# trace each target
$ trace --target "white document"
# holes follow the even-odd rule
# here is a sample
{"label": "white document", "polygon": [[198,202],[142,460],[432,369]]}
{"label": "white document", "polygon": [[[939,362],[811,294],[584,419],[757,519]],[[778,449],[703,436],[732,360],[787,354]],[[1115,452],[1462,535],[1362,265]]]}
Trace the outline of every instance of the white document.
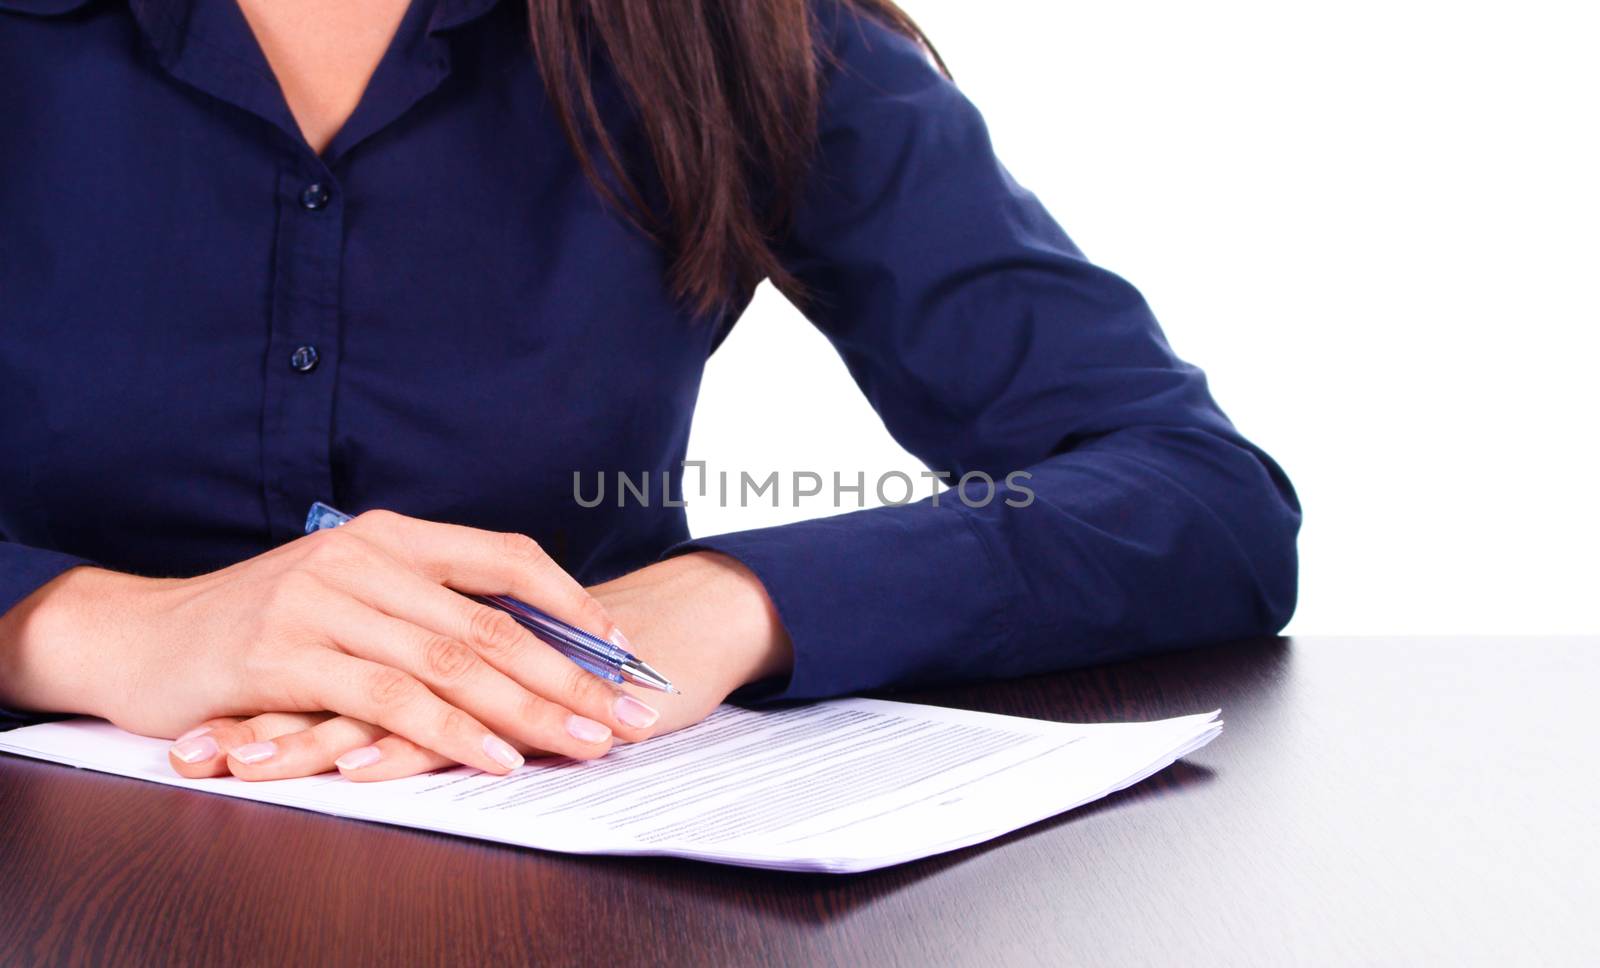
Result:
{"label": "white document", "polygon": [[868,699],[844,699],[778,711],[756,712],[725,705],[693,727],[634,746],[619,746],[599,761],[535,760],[505,777],[460,767],[395,781],[356,784],[336,775],[251,783],[229,777],[190,781],[171,772],[166,741],[133,735],[100,720],[79,719],[0,732],[0,751],[182,787],[355,818],[569,853],[673,856],[773,869],[851,872],[879,868],[979,843],[1061,813],[1137,782],[1212,740],[1223,727],[1216,712],[1148,723],[1075,725]]}

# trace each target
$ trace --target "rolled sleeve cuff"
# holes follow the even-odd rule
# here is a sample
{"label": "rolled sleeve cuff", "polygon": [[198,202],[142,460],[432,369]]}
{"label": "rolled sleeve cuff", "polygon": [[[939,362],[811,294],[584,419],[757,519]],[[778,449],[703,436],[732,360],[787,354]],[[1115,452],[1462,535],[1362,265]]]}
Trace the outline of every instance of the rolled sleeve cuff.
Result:
{"label": "rolled sleeve cuff", "polygon": [[695,539],[671,547],[664,557],[700,550],[716,551],[739,560],[761,580],[792,642],[795,664],[788,679],[759,683],[735,693],[734,700],[751,704],[820,698],[877,689],[995,676],[996,651],[1005,649],[1004,604],[993,558],[967,509],[950,502],[937,507],[923,504],[879,508],[780,526]]}

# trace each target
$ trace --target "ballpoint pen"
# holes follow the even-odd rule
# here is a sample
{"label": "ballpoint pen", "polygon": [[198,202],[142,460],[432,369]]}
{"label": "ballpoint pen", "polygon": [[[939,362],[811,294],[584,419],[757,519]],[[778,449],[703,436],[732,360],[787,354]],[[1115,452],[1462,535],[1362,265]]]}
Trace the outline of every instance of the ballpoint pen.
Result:
{"label": "ballpoint pen", "polygon": [[[518,599],[501,595],[466,596],[507,613],[527,630],[591,673],[614,683],[630,682],[668,693],[678,693],[672,683],[646,663],[624,649],[562,621]],[[306,533],[339,526],[351,520],[351,516],[320,502],[311,505],[305,524]]]}

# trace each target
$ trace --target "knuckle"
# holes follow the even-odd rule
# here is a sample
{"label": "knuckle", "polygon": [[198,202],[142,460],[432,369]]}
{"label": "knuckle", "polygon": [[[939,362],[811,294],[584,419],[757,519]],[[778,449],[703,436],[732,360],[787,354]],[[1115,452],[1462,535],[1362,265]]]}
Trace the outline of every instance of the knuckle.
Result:
{"label": "knuckle", "polygon": [[393,527],[402,516],[392,511],[385,509],[374,509],[360,513],[350,520],[345,527],[359,526],[365,530],[384,530]]}
{"label": "knuckle", "polygon": [[500,533],[498,538],[501,553],[513,562],[524,565],[542,564],[549,560],[536,540],[524,534],[512,532]]}
{"label": "knuckle", "polygon": [[304,564],[306,568],[316,571],[327,571],[347,567],[361,556],[362,543],[360,538],[341,529],[325,529],[306,536],[302,540],[307,543]]}
{"label": "knuckle", "polygon": [[584,592],[578,605],[579,617],[578,624],[584,628],[594,630],[594,634],[604,638],[610,633],[614,625],[609,613],[596,599]]}
{"label": "knuckle", "polygon": [[367,684],[369,698],[378,706],[383,707],[401,704],[412,696],[412,680],[404,673],[397,669],[385,667],[377,670],[370,674]]}
{"label": "knuckle", "polygon": [[523,630],[512,617],[504,612],[486,607],[475,607],[469,616],[469,636],[486,656],[504,657],[514,653],[523,643]]}
{"label": "knuckle", "polygon": [[574,705],[582,704],[586,700],[593,699],[602,688],[601,681],[585,669],[575,664],[569,664],[570,668],[562,673],[562,695],[572,700]]}
{"label": "knuckle", "polygon": [[446,737],[459,737],[474,729],[474,725],[471,719],[462,711],[452,706],[446,706],[439,715],[438,723],[439,735]]}
{"label": "knuckle", "polygon": [[330,550],[344,547],[352,537],[350,533],[340,528],[323,528],[299,538],[300,545],[308,557],[328,554]]}
{"label": "knuckle", "polygon": [[539,696],[530,693],[524,696],[520,704],[519,717],[520,721],[526,724],[532,729],[537,729],[539,724],[546,722],[553,705]]}
{"label": "knuckle", "polygon": [[462,643],[450,637],[440,635],[430,637],[424,647],[424,660],[429,673],[439,681],[451,682],[464,677],[477,661],[473,651]]}

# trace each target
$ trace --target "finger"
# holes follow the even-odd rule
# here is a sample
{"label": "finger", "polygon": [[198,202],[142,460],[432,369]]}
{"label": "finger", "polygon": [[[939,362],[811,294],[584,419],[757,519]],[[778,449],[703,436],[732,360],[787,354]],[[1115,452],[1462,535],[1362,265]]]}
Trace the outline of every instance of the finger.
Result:
{"label": "finger", "polygon": [[304,672],[314,685],[312,695],[317,705],[400,734],[457,762],[496,774],[504,774],[522,765],[523,757],[504,739],[491,732],[473,716],[441,699],[415,678],[400,669],[326,649],[308,650]]}
{"label": "finger", "polygon": [[270,713],[248,719],[236,717],[220,717],[206,722],[180,736],[169,750],[169,760],[175,771],[184,777],[199,778],[225,775],[229,772],[228,756],[235,748],[271,739],[282,734],[308,728],[324,718],[327,714],[305,713]]}
{"label": "finger", "polygon": [[364,782],[403,778],[451,766],[449,758],[417,745],[401,736],[389,735],[369,746],[352,751],[339,759],[338,764],[341,773],[350,780]]}
{"label": "finger", "polygon": [[273,738],[233,749],[227,760],[228,769],[240,779],[255,781],[310,776],[332,771],[337,758],[351,750],[370,744],[389,733],[384,728],[344,716],[334,716],[305,728],[278,735]]}
{"label": "finger", "polygon": [[[371,561],[364,575],[341,574],[329,576],[328,582],[383,613],[469,647],[471,651],[518,686],[604,727],[631,743],[644,740],[659,716],[657,709],[581,668],[527,631],[508,615],[427,580],[381,554]],[[514,728],[475,709],[496,729],[510,729],[513,737],[537,746],[584,759],[604,751],[588,749],[599,734],[590,723],[563,723],[582,746],[556,749],[545,745],[552,737],[528,734],[523,727]],[[431,657],[447,667],[460,660],[451,656],[452,647],[434,641],[421,644],[438,650]],[[395,664],[391,655],[380,656],[362,653],[363,657]],[[426,675],[418,675],[431,686],[443,683]]]}
{"label": "finger", "polygon": [[[389,735],[370,746],[355,750],[340,758],[337,765],[343,775],[352,781],[365,782],[402,778],[453,766],[449,759],[399,736]],[[546,755],[545,751],[521,749],[523,753],[535,756]]]}
{"label": "finger", "polygon": [[371,511],[359,516],[344,528],[379,546],[397,560],[430,580],[467,593],[508,595],[519,598],[603,639],[627,641],[604,608],[527,535],[497,532],[421,520],[385,511]]}
{"label": "finger", "polygon": [[[321,616],[325,632],[349,654],[404,671],[428,687],[434,695],[480,718],[484,723],[511,740],[583,760],[603,755],[610,747],[612,731],[605,723],[572,713],[568,709],[532,693],[483,660],[463,642],[398,619],[349,598],[338,598],[322,607]],[[614,692],[568,661],[566,667],[599,686],[604,693]],[[596,698],[591,704],[609,712],[615,695]],[[420,737],[394,730],[421,742]]]}
{"label": "finger", "polygon": [[203,778],[227,774],[226,755],[217,742],[214,733],[217,729],[234,725],[242,721],[234,717],[223,717],[207,721],[177,737],[168,751],[169,763],[177,774],[190,778]]}

